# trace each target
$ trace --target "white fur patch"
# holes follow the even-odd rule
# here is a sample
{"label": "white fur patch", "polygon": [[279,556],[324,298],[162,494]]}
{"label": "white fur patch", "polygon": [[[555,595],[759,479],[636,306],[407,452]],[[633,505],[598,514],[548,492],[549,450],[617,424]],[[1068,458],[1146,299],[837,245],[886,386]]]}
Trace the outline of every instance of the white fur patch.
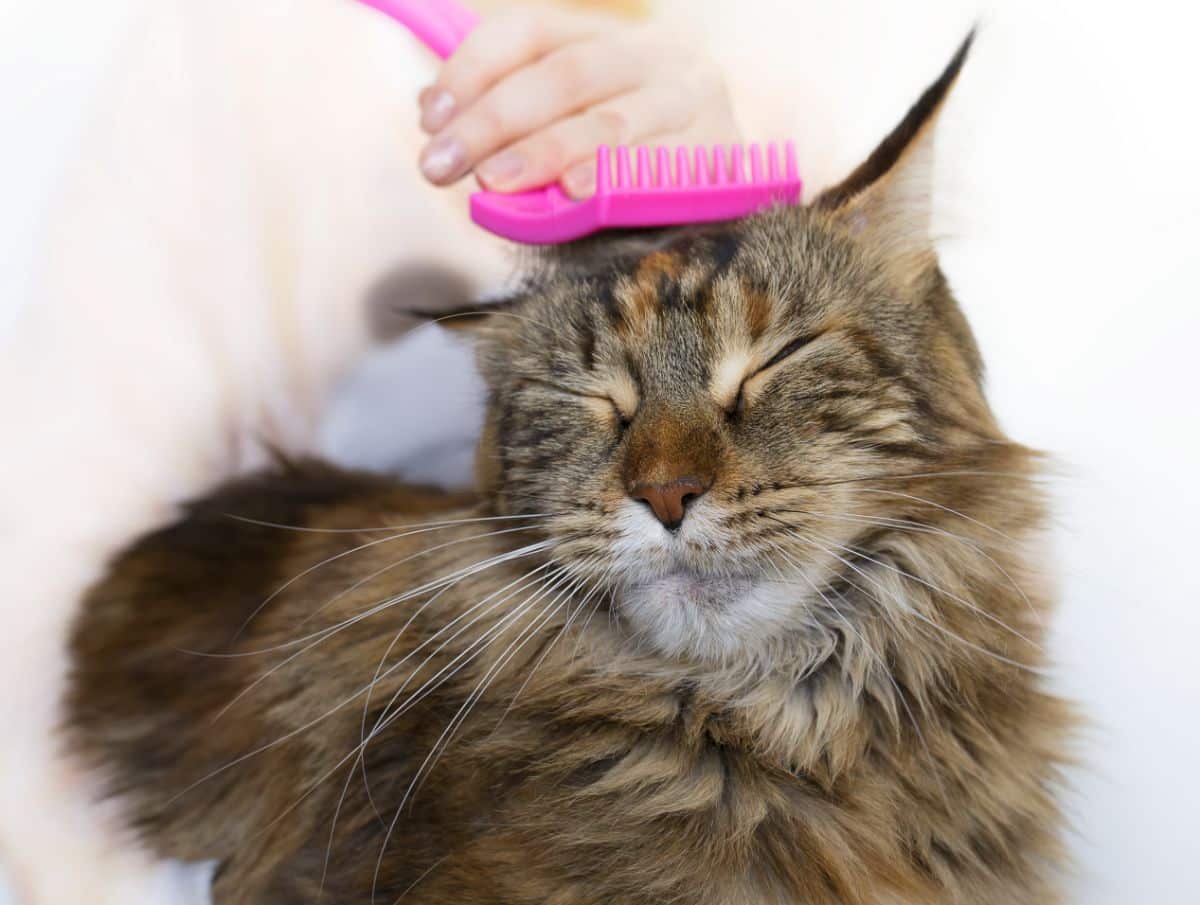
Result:
{"label": "white fur patch", "polygon": [[690,509],[678,534],[670,533],[643,508],[631,502],[621,505],[615,520],[621,535],[613,550],[622,587],[617,596],[619,609],[641,641],[671,656],[691,655],[707,660],[724,660],[757,650],[802,619],[803,588],[809,586],[794,565],[790,569],[798,574],[781,576],[752,560],[737,556],[733,537],[719,527],[716,507],[702,500]]}
{"label": "white fur patch", "polygon": [[723,408],[729,408],[736,398],[743,381],[750,372],[753,357],[749,351],[739,349],[726,354],[713,370],[713,375],[709,387],[712,398]]}

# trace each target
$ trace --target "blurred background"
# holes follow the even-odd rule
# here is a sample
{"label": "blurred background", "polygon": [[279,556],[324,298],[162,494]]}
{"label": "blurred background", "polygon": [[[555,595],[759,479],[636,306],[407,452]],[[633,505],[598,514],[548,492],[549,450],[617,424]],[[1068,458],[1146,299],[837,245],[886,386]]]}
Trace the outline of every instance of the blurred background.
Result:
{"label": "blurred background", "polygon": [[[235,428],[267,422],[284,447],[318,449],[341,460],[452,482],[465,475],[479,403],[467,353],[430,331],[388,347],[367,336],[361,300],[382,271],[399,263],[438,261],[468,274],[479,293],[502,287],[513,259],[467,223],[463,192],[434,192],[416,178],[416,91],[432,77],[433,63],[399,28],[346,0],[72,0],[50,4],[0,0],[0,511],[0,715],[0,904],[42,887],[61,890],[52,901],[189,903],[204,900],[202,871],[143,864],[84,804],[86,783],[52,758],[53,709],[62,670],[61,636],[76,596],[112,548],[219,474],[250,466],[262,452]],[[857,164],[938,71],[973,21],[982,35],[941,126],[936,203],[943,265],[982,343],[991,399],[1010,435],[1055,456],[1057,512],[1048,552],[1062,590],[1052,649],[1059,689],[1081,702],[1091,720],[1074,774],[1071,901],[1095,905],[1193,903],[1200,798],[1200,572],[1195,563],[1200,425],[1194,350],[1200,331],[1200,199],[1195,8],[1159,0],[1138,3],[920,0],[738,0],[601,3],[627,15],[656,17],[692,31],[727,65],[746,136],[796,139],[809,195]]]}

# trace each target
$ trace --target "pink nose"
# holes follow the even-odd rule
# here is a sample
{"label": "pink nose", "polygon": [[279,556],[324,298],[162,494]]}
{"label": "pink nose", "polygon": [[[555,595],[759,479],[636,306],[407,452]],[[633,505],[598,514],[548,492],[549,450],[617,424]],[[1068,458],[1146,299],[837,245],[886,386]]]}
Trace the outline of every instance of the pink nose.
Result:
{"label": "pink nose", "polygon": [[651,509],[658,520],[670,531],[676,531],[681,525],[688,503],[704,494],[707,488],[695,477],[685,476],[666,483],[655,483],[645,482],[635,485],[630,492],[631,497],[644,503]]}

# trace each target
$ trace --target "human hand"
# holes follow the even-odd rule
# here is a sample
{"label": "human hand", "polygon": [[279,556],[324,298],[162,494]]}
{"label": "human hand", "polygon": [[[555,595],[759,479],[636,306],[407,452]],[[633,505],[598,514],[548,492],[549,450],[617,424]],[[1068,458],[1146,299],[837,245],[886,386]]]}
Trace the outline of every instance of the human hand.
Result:
{"label": "human hand", "polygon": [[601,144],[705,144],[738,142],[740,137],[723,75],[715,62],[681,36],[660,26],[634,25],[592,15],[539,7],[506,12],[484,20],[441,67],[435,82],[420,93],[421,128],[433,137],[419,155],[422,172],[434,184],[447,186],[473,171],[486,190],[514,192],[559,182],[570,197],[590,196],[595,186],[595,148]]}

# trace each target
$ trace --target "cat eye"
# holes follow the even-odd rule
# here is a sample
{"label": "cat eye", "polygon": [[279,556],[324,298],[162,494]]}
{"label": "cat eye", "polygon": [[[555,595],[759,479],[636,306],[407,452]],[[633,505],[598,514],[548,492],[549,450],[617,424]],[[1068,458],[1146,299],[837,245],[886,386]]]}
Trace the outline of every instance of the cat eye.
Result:
{"label": "cat eye", "polygon": [[631,423],[632,415],[627,415],[617,401],[610,396],[583,392],[566,387],[550,381],[531,377],[523,378],[522,382],[544,388],[558,394],[575,398],[587,405],[610,409],[612,413],[616,418],[619,428],[623,432]]}
{"label": "cat eye", "polygon": [[816,339],[818,334],[805,334],[793,340],[784,346],[762,365],[753,372],[745,376],[738,388],[737,394],[726,410],[727,418],[734,419],[745,410],[745,387],[749,381],[780,364]]}
{"label": "cat eye", "polygon": [[614,399],[607,397],[592,397],[598,399],[602,399],[610,405],[617,419],[618,425],[621,431],[627,430],[632,420],[632,416],[626,414]]}
{"label": "cat eye", "polygon": [[817,337],[814,335],[802,335],[786,345],[774,355],[750,377],[752,377],[781,363],[804,347],[810,344]]}
{"label": "cat eye", "polygon": [[607,407],[615,417],[619,428],[622,432],[630,425],[632,417],[626,414],[618,403],[612,397],[605,395],[597,395],[581,393],[570,393],[586,403],[600,407]]}

